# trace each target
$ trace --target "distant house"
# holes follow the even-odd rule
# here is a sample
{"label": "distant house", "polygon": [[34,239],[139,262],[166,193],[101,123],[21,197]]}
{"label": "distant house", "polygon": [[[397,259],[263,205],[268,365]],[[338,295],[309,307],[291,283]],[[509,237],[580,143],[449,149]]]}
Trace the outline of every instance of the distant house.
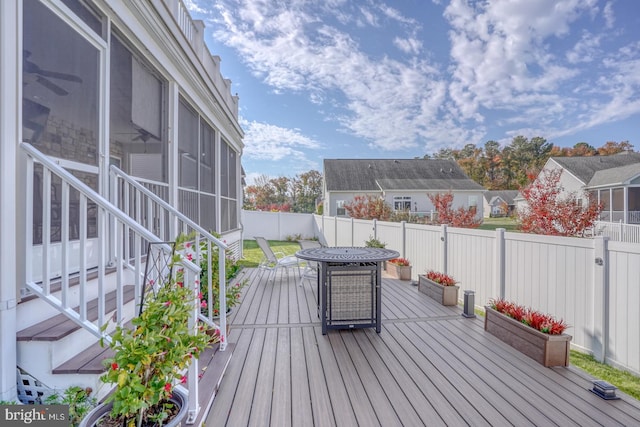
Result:
{"label": "distant house", "polygon": [[487,191],[484,193],[483,206],[484,217],[501,217],[510,215],[515,209],[515,199],[518,194],[518,190],[499,190],[495,191]]}
{"label": "distant house", "polygon": [[356,195],[379,195],[396,211],[407,211],[420,215],[428,214],[433,211],[434,207],[427,195],[450,192],[454,195],[453,208],[462,207],[476,209],[479,219],[483,216],[482,196],[485,190],[482,186],[470,179],[453,160],[435,159],[324,159],[324,198],[325,214],[333,216],[347,216],[344,205],[353,200]]}
{"label": "distant house", "polygon": [[[640,224],[640,153],[630,152],[625,152],[609,156],[570,157],[554,157],[549,159],[543,169],[563,169],[560,182],[566,193],[574,192],[593,195],[596,199],[605,205],[600,220],[636,224]],[[521,200],[517,202],[520,209]]]}

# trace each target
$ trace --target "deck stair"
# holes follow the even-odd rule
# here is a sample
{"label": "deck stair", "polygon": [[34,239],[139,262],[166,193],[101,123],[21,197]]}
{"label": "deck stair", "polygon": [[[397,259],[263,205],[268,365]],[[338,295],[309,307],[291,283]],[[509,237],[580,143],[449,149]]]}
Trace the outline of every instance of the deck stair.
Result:
{"label": "deck stair", "polygon": [[[22,360],[26,365],[21,367],[33,374],[50,387],[59,388],[58,384],[68,384],[71,380],[84,387],[90,387],[95,390],[97,398],[103,398],[110,390],[98,380],[104,371],[103,360],[112,356],[114,352],[109,348],[103,348],[96,338],[82,330],[80,326],[62,313],[25,328],[17,333],[19,353],[24,356]],[[199,368],[199,404],[202,409],[200,417],[204,416],[212,403],[226,368],[233,353],[234,344],[228,344],[225,352],[219,352],[219,345],[214,345],[201,354]],[[98,318],[97,299],[88,303],[87,320],[94,321]],[[112,313],[116,306],[116,295],[114,290],[107,294],[105,312]],[[124,287],[124,302],[133,305],[134,287],[129,285]],[[72,348],[74,354],[60,363],[60,352],[65,353],[67,348]],[[38,367],[50,366],[51,375],[48,375],[33,365],[36,358]]]}
{"label": "deck stair", "polygon": [[[26,245],[24,258],[34,265],[25,265],[25,282],[20,285],[21,300],[17,308],[17,323],[21,329],[17,334],[17,366],[37,383],[61,391],[72,385],[93,388],[95,397],[102,399],[111,391],[99,379],[103,371],[102,362],[111,352],[101,348],[98,341],[115,329],[116,324],[127,324],[136,314],[136,305],[141,297],[142,282],[148,279],[145,267],[153,247],[162,257],[174,255],[169,244],[179,233],[192,234],[194,241],[200,242],[193,254],[179,255],[184,269],[184,285],[197,289],[202,255],[214,250],[228,251],[227,245],[138,182],[113,166],[110,171],[110,201],[28,143],[21,143],[20,147],[26,156],[25,172],[27,192],[33,192],[40,185],[42,228],[47,231],[51,226],[54,206],[49,188],[60,187],[61,201],[58,207],[61,225],[60,235],[54,240],[49,233],[43,233],[41,244]],[[232,354],[232,346],[226,338],[226,317],[220,323],[222,341],[220,345],[207,351],[189,367],[185,387],[191,396],[188,403],[189,423],[206,416]],[[209,289],[216,284],[225,295],[225,255],[220,255],[217,266],[208,261],[207,269],[220,268],[219,284],[207,283]],[[78,235],[73,238],[69,232],[73,210],[71,204],[72,194],[78,205]],[[34,208],[28,197],[26,225],[34,222]],[[200,315],[200,320],[215,327],[211,308],[207,315]],[[26,227],[26,242],[32,241],[33,231]],[[36,184],[34,176],[39,177],[41,184]],[[220,310],[225,310],[223,297]]]}

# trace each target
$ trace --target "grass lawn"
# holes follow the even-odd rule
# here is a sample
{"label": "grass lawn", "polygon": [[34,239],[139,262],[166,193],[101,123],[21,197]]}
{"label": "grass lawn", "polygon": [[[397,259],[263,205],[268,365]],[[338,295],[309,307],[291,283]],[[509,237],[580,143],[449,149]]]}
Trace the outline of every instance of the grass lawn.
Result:
{"label": "grass lawn", "polygon": [[504,228],[508,231],[518,231],[517,227],[517,223],[514,218],[506,217],[500,218],[484,218],[482,225],[479,226],[478,229],[487,230],[494,230],[498,228]]}
{"label": "grass lawn", "polygon": [[594,377],[605,381],[617,387],[621,391],[639,400],[640,400],[640,378],[628,372],[617,369],[608,365],[597,362],[592,356],[572,350],[570,357],[570,363],[588,373]]}
{"label": "grass lawn", "polygon": [[[238,262],[239,264],[245,267],[257,267],[262,259],[263,257],[263,252],[258,246],[255,240],[243,240],[243,250],[244,258]],[[279,241],[269,240],[268,242],[274,253],[281,252],[287,255],[293,255],[300,249],[300,245],[296,242],[290,241]],[[282,255],[276,254],[280,257]]]}

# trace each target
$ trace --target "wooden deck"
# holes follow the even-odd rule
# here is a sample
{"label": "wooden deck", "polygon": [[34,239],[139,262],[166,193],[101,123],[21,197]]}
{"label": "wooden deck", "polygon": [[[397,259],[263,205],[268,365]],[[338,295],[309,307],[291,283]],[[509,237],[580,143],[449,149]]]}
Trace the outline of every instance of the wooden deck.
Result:
{"label": "wooden deck", "polygon": [[316,285],[306,279],[301,287],[295,274],[278,276],[274,282],[267,283],[258,270],[245,270],[241,273],[252,283],[245,290],[242,303],[232,315],[230,341],[235,344],[233,355],[207,419],[207,426],[445,426],[627,426],[640,425],[640,402],[619,392],[620,400],[606,401],[590,392],[592,378],[576,368],[545,368],[483,331],[483,318],[468,319],[463,317],[461,307],[442,307],[420,293],[408,282],[386,279],[383,286],[382,331],[377,335],[374,329],[331,331],[323,337],[316,311]]}

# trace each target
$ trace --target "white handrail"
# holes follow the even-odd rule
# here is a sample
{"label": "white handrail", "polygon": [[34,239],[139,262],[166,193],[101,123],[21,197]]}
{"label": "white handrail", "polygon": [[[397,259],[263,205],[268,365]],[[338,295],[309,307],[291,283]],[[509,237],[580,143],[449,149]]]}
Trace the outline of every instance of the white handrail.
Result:
{"label": "white handrail", "polygon": [[[170,230],[182,228],[187,233],[191,230],[195,232],[195,242],[205,241],[207,254],[212,254],[212,244],[218,247],[219,255],[218,259],[219,279],[219,313],[226,313],[226,268],[225,263],[228,246],[201,226],[124,172],[115,165],[110,165],[111,189],[119,188],[117,180],[121,180],[126,185],[123,192],[125,196],[123,210],[129,212],[127,204],[132,190],[143,195],[147,202],[146,208],[148,217],[152,216],[151,212],[155,212],[152,203],[159,208],[156,214],[160,219],[159,233],[165,232],[163,220],[167,215]],[[214,321],[213,304],[208,304],[207,316],[199,315],[200,320],[215,328],[219,328],[220,336],[220,351],[224,351],[227,345],[226,324],[226,316],[219,315],[220,324],[216,325]],[[202,259],[199,245],[197,245],[195,264],[201,265]],[[207,287],[208,291],[207,295],[212,295],[212,275],[209,273]],[[207,271],[212,271],[211,257],[207,256]],[[114,205],[118,203],[114,191],[112,196]],[[144,197],[135,197],[136,202],[141,203]],[[141,209],[138,205],[134,212],[140,214]],[[178,221],[188,228],[176,226]]]}
{"label": "white handrail", "polygon": [[[81,327],[96,336],[110,342],[111,338],[102,328],[108,321],[105,311],[106,301],[104,279],[107,260],[105,246],[108,235],[116,236],[110,255],[115,257],[108,261],[116,261],[116,322],[123,324],[124,296],[123,268],[135,269],[136,305],[140,302],[140,284],[143,260],[143,241],[158,243],[158,247],[171,258],[173,252],[172,248],[128,215],[28,143],[23,142],[18,145],[26,154],[25,180],[28,195],[34,194],[34,162],[41,164],[43,169],[42,200],[42,247],[43,259],[42,284],[31,279],[33,252],[32,235],[33,223],[33,199],[27,196],[26,209],[25,234],[27,238],[24,260],[26,287]],[[98,317],[97,324],[87,319],[88,290],[87,281],[88,272],[91,267],[86,264],[87,255],[85,249],[89,243],[87,235],[87,201],[94,202],[97,208],[96,214],[98,249],[97,269],[98,273]],[[51,201],[52,175],[60,178],[62,192],[60,236],[61,254],[61,297],[52,294],[50,285],[51,267],[49,257],[51,242]],[[69,191],[71,187],[79,193],[78,225],[79,231],[79,312],[74,310],[68,297],[68,266],[70,257],[69,214]],[[189,392],[189,412],[192,417],[198,412],[198,360],[194,358],[189,367],[187,388]],[[181,255],[181,263],[185,270],[184,283],[195,293],[199,292],[200,267]],[[199,308],[199,301],[194,299],[193,309],[190,313],[189,326],[196,332]],[[132,237],[135,249],[133,254],[128,253]],[[108,222],[113,226],[109,234],[106,227]],[[132,257],[134,265],[129,264]]]}

